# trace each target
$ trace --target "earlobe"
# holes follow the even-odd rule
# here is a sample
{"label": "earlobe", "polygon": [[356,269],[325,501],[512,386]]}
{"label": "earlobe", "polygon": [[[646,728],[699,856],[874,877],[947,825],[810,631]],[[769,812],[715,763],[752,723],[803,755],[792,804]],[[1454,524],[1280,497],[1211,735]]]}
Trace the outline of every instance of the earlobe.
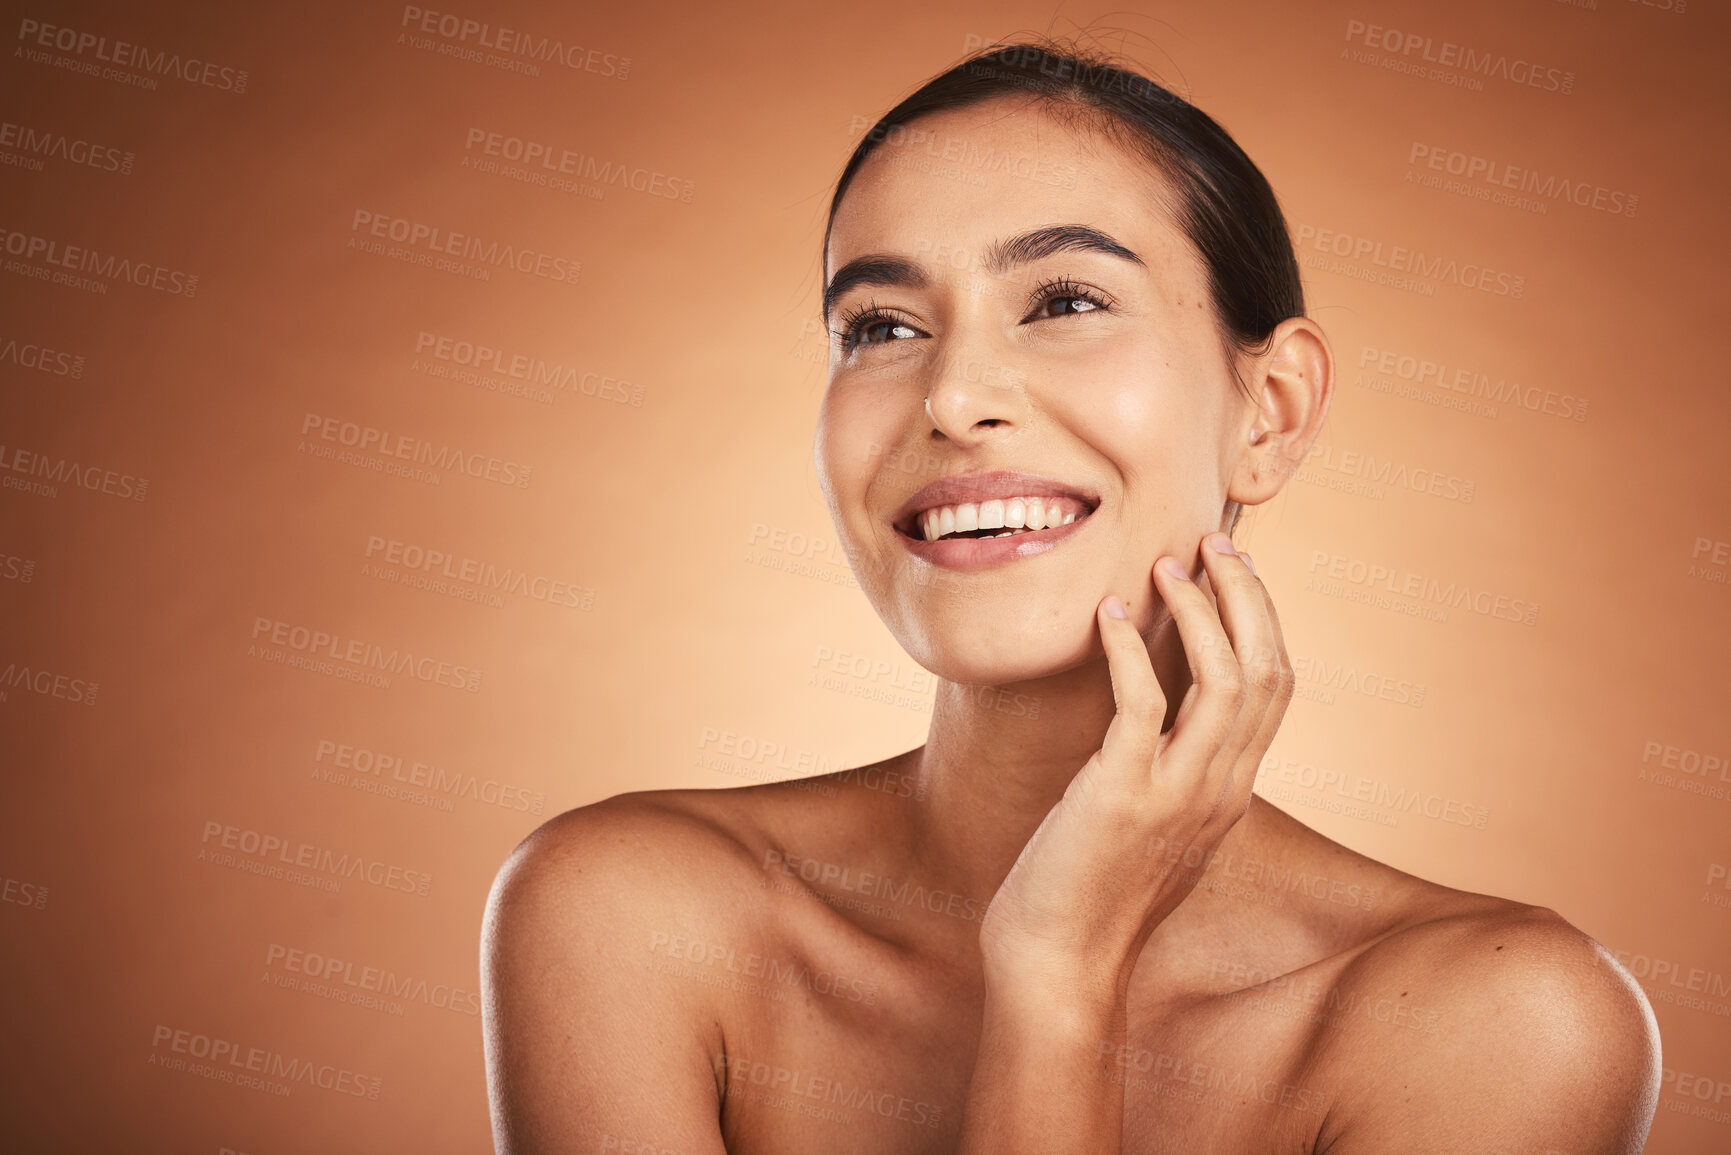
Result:
{"label": "earlobe", "polygon": [[1251,376],[1256,403],[1246,411],[1242,447],[1228,491],[1229,498],[1244,505],[1261,504],[1277,494],[1290,476],[1298,471],[1322,429],[1332,400],[1334,368],[1332,352],[1323,331],[1309,318],[1298,317],[1282,322],[1271,334],[1267,349],[1254,360]]}

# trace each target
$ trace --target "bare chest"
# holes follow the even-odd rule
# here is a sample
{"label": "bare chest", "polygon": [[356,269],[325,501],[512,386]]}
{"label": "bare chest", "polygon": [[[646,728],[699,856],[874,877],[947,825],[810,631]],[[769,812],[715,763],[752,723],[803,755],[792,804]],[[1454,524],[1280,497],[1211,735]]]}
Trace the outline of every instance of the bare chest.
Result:
{"label": "bare chest", "polygon": [[[788,1155],[815,1150],[926,1155],[953,1151],[959,1138],[979,1037],[982,1004],[977,992],[942,987],[867,983],[868,997],[849,986],[839,995],[799,989],[798,996],[738,1009],[750,1015],[730,1023],[722,1127],[730,1151],[755,1155]],[[1101,1040],[1098,1075],[1123,1089],[1124,1155],[1221,1153],[1287,1155],[1311,1151],[1330,1099],[1329,1089],[1304,1070],[1318,1027],[1305,1005],[1215,999],[1182,1011],[1133,1001],[1126,1041]]]}

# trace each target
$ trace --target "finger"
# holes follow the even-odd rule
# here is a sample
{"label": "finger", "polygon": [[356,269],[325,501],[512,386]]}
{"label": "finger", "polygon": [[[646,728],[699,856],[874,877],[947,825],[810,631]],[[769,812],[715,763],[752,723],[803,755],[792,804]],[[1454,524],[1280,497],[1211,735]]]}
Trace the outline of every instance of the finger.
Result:
{"label": "finger", "polygon": [[1162,557],[1154,568],[1155,583],[1178,629],[1190,665],[1192,680],[1199,688],[1182,726],[1175,725],[1163,752],[1161,762],[1184,774],[1205,775],[1237,723],[1245,693],[1236,661],[1229,659],[1232,651],[1219,615],[1176,558]]}
{"label": "finger", "polygon": [[1256,744],[1266,731],[1269,743],[1285,711],[1285,699],[1277,701],[1291,666],[1279,641],[1273,617],[1273,606],[1264,586],[1224,532],[1205,536],[1200,554],[1215,595],[1215,607],[1233,647],[1230,658],[1218,654],[1215,659],[1235,661],[1244,692],[1234,731],[1225,740],[1213,770],[1220,777],[1215,799],[1218,813],[1241,817],[1247,804],[1262,749]]}
{"label": "finger", "polygon": [[1161,742],[1156,751],[1156,758],[1163,758],[1173,739],[1185,722],[1186,718],[1193,713],[1200,689],[1200,685],[1193,681],[1187,688],[1174,717],[1172,726],[1163,733]]}
{"label": "finger", "polygon": [[[1282,627],[1271,596],[1266,587],[1258,578],[1259,588],[1267,607],[1276,645],[1282,654],[1286,653]],[[1250,566],[1253,576],[1256,572],[1249,554],[1240,552],[1240,556]]]}
{"label": "finger", "polygon": [[1266,607],[1279,660],[1277,683],[1257,730],[1243,749],[1231,772],[1231,779],[1222,801],[1232,814],[1242,814],[1248,803],[1265,755],[1272,743],[1295,691],[1295,671],[1286,653],[1277,612],[1265,587],[1261,587],[1261,594]]}
{"label": "finger", "polygon": [[1279,682],[1283,656],[1271,617],[1272,605],[1261,582],[1240,556],[1225,533],[1216,533],[1205,536],[1201,556],[1215,594],[1216,609],[1232,646],[1230,654],[1219,656],[1236,662],[1252,698],[1270,698]]}
{"label": "finger", "polygon": [[1153,763],[1167,704],[1166,697],[1154,673],[1149,652],[1126,609],[1124,618],[1115,616],[1112,609],[1125,610],[1122,601],[1114,596],[1103,600],[1097,610],[1097,621],[1108,664],[1116,710],[1103,740],[1099,756],[1112,781],[1131,788],[1142,786]]}

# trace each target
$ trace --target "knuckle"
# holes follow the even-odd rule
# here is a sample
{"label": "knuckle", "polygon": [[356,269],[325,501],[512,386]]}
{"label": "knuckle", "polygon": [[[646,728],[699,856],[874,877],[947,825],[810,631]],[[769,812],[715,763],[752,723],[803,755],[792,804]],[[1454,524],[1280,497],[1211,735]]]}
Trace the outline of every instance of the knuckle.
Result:
{"label": "knuckle", "polygon": [[1244,668],[1244,675],[1246,680],[1259,691],[1268,695],[1278,690],[1282,680],[1283,674],[1280,664],[1269,655],[1263,655]]}
{"label": "knuckle", "polygon": [[1132,704],[1131,713],[1140,720],[1153,726],[1156,730],[1164,719],[1166,703],[1155,695],[1142,695]]}
{"label": "knuckle", "polygon": [[1236,796],[1232,799],[1227,808],[1227,817],[1231,825],[1236,825],[1247,814],[1252,802],[1252,793],[1245,792],[1240,796]]}

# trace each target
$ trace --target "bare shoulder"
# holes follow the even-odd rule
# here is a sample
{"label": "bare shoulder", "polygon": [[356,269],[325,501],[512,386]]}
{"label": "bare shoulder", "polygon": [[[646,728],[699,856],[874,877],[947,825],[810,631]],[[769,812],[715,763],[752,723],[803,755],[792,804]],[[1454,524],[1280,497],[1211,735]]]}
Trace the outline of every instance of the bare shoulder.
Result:
{"label": "bare shoulder", "polygon": [[670,790],[628,793],[564,812],[542,824],[514,849],[498,872],[488,904],[488,932],[557,934],[583,920],[624,918],[627,922],[687,912],[692,918],[712,909],[727,876],[748,877],[754,856],[736,825],[692,796],[699,792]]}
{"label": "bare shoulder", "polygon": [[746,892],[731,884],[751,869],[747,853],[725,824],[671,791],[621,796],[567,812],[545,822],[514,850],[499,871],[488,899],[482,934],[483,1035],[496,1148],[502,1153],[637,1146],[718,1155],[724,1149],[718,1127],[720,1092],[717,1057],[726,1052],[722,1016],[709,986],[658,979],[656,946],[682,934],[698,936],[738,913],[731,907]]}
{"label": "bare shoulder", "polygon": [[1395,1013],[1350,1015],[1319,1050],[1317,1068],[1338,1091],[1315,1150],[1345,1155],[1400,1147],[1403,1151],[1516,1150],[1623,1154],[1641,1151],[1656,1106],[1660,1073],[1658,1028],[1638,985],[1605,948],[1552,910],[1425,884],[1437,893],[1433,914],[1394,928],[1365,946],[1339,974],[1339,988],[1350,1004],[1389,1005]]}
{"label": "bare shoulder", "polygon": [[625,793],[566,811],[547,820],[520,843],[507,861],[504,870],[513,872],[529,864],[560,869],[581,869],[585,859],[632,858],[647,853],[662,859],[662,866],[674,866],[687,859],[706,859],[725,854],[734,840],[730,825],[717,817],[713,808],[703,806],[697,796],[714,791],[658,790]]}

